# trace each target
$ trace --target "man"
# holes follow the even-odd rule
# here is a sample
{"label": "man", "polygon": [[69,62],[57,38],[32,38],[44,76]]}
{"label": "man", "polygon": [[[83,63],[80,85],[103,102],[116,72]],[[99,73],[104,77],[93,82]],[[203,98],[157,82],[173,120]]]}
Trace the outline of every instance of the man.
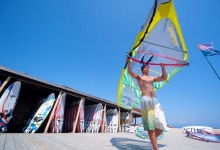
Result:
{"label": "man", "polygon": [[157,139],[157,138],[163,131],[166,127],[167,125],[166,120],[164,114],[156,97],[156,95],[154,91],[153,82],[159,82],[165,80],[166,80],[166,73],[164,64],[160,65],[162,69],[162,75],[158,77],[148,76],[149,70],[149,66],[144,64],[141,68],[142,74],[141,76],[133,72],[131,67],[130,60],[131,59],[127,59],[128,67],[128,72],[132,77],[136,79],[142,92],[141,110],[142,116],[142,120],[143,126],[145,131],[147,131],[152,145],[154,149],[154,150],[158,150]]}

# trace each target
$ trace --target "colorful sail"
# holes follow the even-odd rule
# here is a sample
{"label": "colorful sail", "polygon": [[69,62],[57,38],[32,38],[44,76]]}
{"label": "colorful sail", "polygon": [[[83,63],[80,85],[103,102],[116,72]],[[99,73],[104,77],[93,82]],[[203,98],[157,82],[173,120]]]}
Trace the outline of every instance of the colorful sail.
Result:
{"label": "colorful sail", "polygon": [[[161,68],[158,64],[163,63],[166,65],[167,77],[166,81],[158,82],[154,82],[154,90],[157,91],[167,83],[170,79],[173,76],[179,71],[186,65],[188,65],[188,53],[181,30],[172,0],[156,0],[150,11],[138,35],[130,52],[132,52],[132,61],[131,65],[134,72],[141,75],[142,74],[140,69],[142,65],[140,62],[143,58],[143,62],[148,61],[153,55],[151,62],[149,63],[150,67],[149,75],[154,76],[161,76]],[[141,98],[141,92],[139,87],[135,79],[133,79],[128,73],[126,65],[122,72],[119,84],[118,93],[118,105],[127,109],[132,109],[137,106],[140,102]]]}

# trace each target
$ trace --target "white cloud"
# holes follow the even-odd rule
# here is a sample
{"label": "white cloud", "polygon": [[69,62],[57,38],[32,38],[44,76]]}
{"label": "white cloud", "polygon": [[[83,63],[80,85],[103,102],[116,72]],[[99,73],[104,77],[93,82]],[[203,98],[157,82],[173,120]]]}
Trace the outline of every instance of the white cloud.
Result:
{"label": "white cloud", "polygon": [[187,124],[189,122],[185,120],[178,120],[177,122],[180,124]]}
{"label": "white cloud", "polygon": [[181,124],[186,124],[193,123],[197,120],[194,118],[190,118],[192,119],[188,119],[184,120],[186,119],[181,120],[177,120],[178,123]]}

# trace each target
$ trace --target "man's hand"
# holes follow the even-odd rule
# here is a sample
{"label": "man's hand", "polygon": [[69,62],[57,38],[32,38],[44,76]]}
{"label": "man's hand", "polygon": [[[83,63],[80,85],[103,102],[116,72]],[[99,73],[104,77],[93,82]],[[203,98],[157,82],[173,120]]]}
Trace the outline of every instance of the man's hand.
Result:
{"label": "man's hand", "polygon": [[130,62],[130,58],[127,58],[126,61],[128,64]]}
{"label": "man's hand", "polygon": [[162,63],[160,63],[161,68],[164,69],[165,69],[165,65]]}

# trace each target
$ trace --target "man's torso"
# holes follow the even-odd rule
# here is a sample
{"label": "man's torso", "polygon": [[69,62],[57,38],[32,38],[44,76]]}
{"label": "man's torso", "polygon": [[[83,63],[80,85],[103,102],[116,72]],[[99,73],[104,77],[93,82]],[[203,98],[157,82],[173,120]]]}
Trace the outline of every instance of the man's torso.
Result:
{"label": "man's torso", "polygon": [[141,78],[137,80],[138,83],[142,92],[142,96],[145,96],[156,97],[154,90],[153,84],[154,80],[154,77],[144,75],[142,76],[141,77]]}

